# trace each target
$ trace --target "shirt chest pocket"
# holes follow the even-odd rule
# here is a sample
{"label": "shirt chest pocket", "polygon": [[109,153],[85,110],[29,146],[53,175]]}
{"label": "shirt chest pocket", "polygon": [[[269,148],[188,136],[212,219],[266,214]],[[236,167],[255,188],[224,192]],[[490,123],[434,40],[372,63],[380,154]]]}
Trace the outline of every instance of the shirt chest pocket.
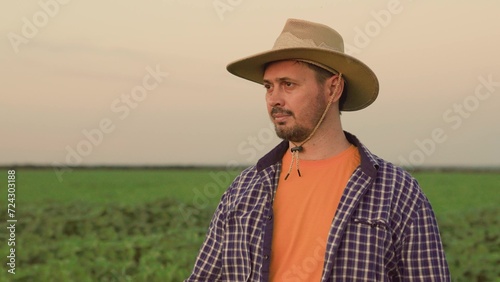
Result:
{"label": "shirt chest pocket", "polygon": [[346,234],[346,239],[349,241],[356,241],[363,249],[367,249],[375,253],[384,252],[389,245],[391,237],[390,227],[387,221],[383,219],[376,219],[357,217],[353,217],[350,222],[347,226]]}
{"label": "shirt chest pocket", "polygon": [[337,263],[350,267],[354,267],[362,271],[370,272],[373,275],[380,272],[384,267],[386,259],[390,254],[391,231],[388,222],[383,219],[379,219],[356,217],[352,217],[348,224],[337,253]]}

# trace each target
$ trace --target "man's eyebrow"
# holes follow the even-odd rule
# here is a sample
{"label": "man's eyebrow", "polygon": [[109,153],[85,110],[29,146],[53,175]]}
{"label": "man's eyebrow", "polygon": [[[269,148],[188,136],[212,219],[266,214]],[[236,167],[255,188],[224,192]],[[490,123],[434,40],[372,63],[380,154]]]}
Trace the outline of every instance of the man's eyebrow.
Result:
{"label": "man's eyebrow", "polygon": [[[281,78],[277,78],[273,81],[279,82],[288,81],[299,82],[297,81],[299,80],[288,77],[279,77]],[[263,79],[263,83],[272,83],[272,81],[267,79]]]}

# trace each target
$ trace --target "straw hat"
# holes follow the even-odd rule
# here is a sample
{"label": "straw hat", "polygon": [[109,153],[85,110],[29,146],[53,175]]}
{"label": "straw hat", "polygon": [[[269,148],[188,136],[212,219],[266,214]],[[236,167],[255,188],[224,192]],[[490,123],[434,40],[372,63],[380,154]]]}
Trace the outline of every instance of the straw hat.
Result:
{"label": "straw hat", "polygon": [[373,71],[363,63],[357,59],[344,53],[344,44],[341,35],[330,27],[321,24],[295,19],[288,19],[282,31],[271,50],[238,60],[229,64],[226,69],[231,73],[242,78],[261,84],[263,83],[264,66],[269,62],[284,60],[296,60],[309,62],[335,73],[340,72],[346,81],[345,102],[342,111],[354,111],[362,109],[373,103],[378,94],[379,86],[377,78]]}

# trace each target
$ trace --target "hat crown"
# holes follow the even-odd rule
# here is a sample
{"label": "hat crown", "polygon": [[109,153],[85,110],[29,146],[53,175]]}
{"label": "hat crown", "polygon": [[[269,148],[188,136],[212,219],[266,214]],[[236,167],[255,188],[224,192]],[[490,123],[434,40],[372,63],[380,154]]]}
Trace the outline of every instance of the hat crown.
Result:
{"label": "hat crown", "polygon": [[292,48],[316,48],[330,50],[343,53],[344,51],[344,45],[342,37],[339,33],[328,26],[303,20],[289,19],[286,23],[281,33],[276,40],[273,48],[274,50]]}

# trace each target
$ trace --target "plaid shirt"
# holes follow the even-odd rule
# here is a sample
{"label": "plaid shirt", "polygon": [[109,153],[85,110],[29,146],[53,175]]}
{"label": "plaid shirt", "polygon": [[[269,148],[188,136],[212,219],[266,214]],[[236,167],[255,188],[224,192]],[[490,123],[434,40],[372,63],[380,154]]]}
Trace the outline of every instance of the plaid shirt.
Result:
{"label": "plaid shirt", "polygon": [[[416,180],[404,171],[370,153],[367,148],[358,141],[356,137],[346,132],[346,136],[351,143],[358,147],[361,158],[361,164],[354,172],[347,185],[330,228],[324,259],[322,281],[450,281],[450,276],[442,245],[436,220],[429,202],[422,192]],[[186,282],[203,281],[268,281],[273,227],[273,200],[281,170],[281,159],[288,148],[288,142],[284,141],[265,156],[254,166],[246,169],[237,177],[224,194],[213,217],[204,243],[198,256],[192,273]],[[298,276],[293,281],[301,281]]]}

